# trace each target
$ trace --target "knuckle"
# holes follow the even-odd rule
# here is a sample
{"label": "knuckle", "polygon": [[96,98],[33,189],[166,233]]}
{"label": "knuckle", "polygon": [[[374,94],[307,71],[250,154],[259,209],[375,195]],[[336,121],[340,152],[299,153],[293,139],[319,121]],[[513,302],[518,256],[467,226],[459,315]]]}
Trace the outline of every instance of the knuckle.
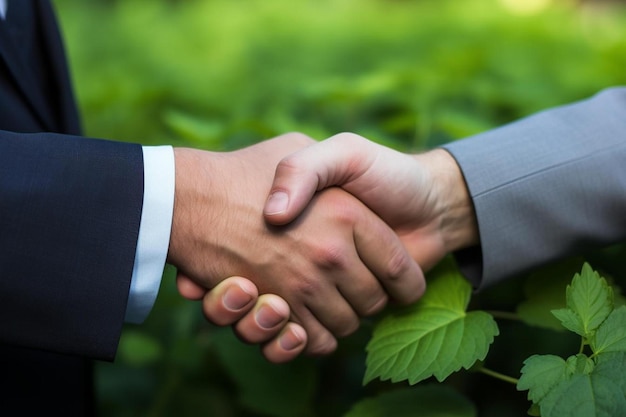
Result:
{"label": "knuckle", "polygon": [[277,171],[295,171],[299,169],[300,165],[298,156],[294,154],[289,155],[284,157],[277,165]]}
{"label": "knuckle", "polygon": [[344,269],[348,262],[348,255],[343,245],[332,243],[320,246],[313,250],[313,258],[319,267],[325,270],[338,269]]}
{"label": "knuckle", "polygon": [[387,262],[386,273],[386,279],[392,282],[399,281],[408,274],[411,269],[413,265],[413,261],[410,257],[405,251],[400,248],[394,248]]}
{"label": "knuckle", "polygon": [[358,219],[363,217],[363,207],[356,200],[349,198],[340,191],[339,190],[332,189],[327,192],[333,199],[329,199],[328,203],[332,205],[332,220],[337,223],[339,227],[346,226],[351,227]]}
{"label": "knuckle", "polygon": [[322,291],[323,286],[322,282],[319,278],[319,276],[300,275],[296,281],[295,280],[294,289],[298,300],[309,300],[319,296]]}

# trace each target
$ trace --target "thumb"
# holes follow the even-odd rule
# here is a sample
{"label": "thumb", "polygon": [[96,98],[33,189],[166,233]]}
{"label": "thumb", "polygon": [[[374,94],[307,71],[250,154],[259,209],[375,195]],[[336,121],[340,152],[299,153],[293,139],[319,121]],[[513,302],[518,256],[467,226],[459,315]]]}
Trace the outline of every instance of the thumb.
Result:
{"label": "thumb", "polygon": [[315,193],[319,188],[320,185],[317,171],[324,168],[316,165],[311,166],[312,160],[305,164],[304,163],[308,159],[307,155],[296,155],[294,154],[280,161],[277,166],[272,186],[264,208],[264,214],[265,218],[270,224],[281,225],[287,224],[297,217],[307,205]]}
{"label": "thumb", "polygon": [[295,219],[304,209],[308,204],[315,192],[331,186],[341,186],[350,180],[356,175],[360,175],[360,167],[361,161],[357,155],[357,149],[350,145],[355,143],[353,136],[362,142],[363,138],[350,134],[339,134],[324,141],[310,146],[294,153],[282,159],[277,166],[273,183],[264,208],[264,217],[268,223],[276,225],[284,225]]}

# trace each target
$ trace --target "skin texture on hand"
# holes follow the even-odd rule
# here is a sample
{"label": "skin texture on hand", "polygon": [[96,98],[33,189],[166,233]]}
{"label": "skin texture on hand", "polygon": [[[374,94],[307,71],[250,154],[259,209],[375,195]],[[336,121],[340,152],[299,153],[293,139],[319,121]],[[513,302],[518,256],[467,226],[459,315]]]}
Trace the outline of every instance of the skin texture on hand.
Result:
{"label": "skin texture on hand", "polygon": [[[279,227],[269,225],[263,220],[262,209],[269,191],[276,164],[286,155],[309,144],[310,140],[301,135],[290,134],[231,153],[216,153],[176,148],[176,193],[168,262],[176,266],[180,272],[198,285],[209,289],[214,287],[225,277],[236,275],[247,277],[256,284],[260,293],[280,295],[290,305],[292,322],[301,324],[308,334],[307,352],[315,354],[334,351],[337,337],[349,334],[358,327],[358,317],[377,313],[387,302],[387,293],[400,302],[411,302],[420,297],[424,289],[423,274],[392,230],[362,203],[338,188],[331,188],[315,195],[299,217],[288,225]],[[251,341],[260,340],[252,334]]]}
{"label": "skin texture on hand", "polygon": [[296,218],[315,193],[328,187],[339,186],[356,197],[389,224],[399,236],[411,255],[425,271],[429,269],[450,252],[479,243],[474,210],[461,171],[451,155],[440,149],[417,155],[407,155],[374,143],[354,134],[344,133],[297,152],[283,159],[277,167],[272,189],[264,210],[266,220],[273,224],[286,224]]}

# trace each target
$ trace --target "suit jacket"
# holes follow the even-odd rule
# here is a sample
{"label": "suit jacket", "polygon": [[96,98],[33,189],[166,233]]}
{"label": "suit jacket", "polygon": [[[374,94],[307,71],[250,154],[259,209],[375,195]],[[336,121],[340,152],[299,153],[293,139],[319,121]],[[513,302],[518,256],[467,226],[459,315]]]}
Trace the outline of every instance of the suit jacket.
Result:
{"label": "suit jacket", "polygon": [[511,124],[446,146],[460,165],[474,204],[479,228],[481,246],[459,252],[457,257],[465,273],[473,282],[475,286],[488,285],[564,256],[580,253],[585,249],[626,241],[626,88],[611,88],[587,100],[542,112]]}
{"label": "suit jacket", "polygon": [[47,0],[10,0],[6,22],[0,22],[0,414],[14,415],[86,415],[91,413],[91,366],[84,358],[113,359],[123,323],[134,260],[143,200],[143,164],[141,147],[137,145],[81,138],[79,122],[61,41],[51,6]]}

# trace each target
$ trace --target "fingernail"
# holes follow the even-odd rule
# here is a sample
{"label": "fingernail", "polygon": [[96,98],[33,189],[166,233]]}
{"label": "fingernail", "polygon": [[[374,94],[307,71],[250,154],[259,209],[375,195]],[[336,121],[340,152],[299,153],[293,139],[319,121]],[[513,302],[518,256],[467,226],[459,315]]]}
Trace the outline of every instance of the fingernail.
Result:
{"label": "fingernail", "polygon": [[280,323],[284,320],[284,316],[280,315],[275,309],[267,305],[263,305],[257,310],[255,317],[258,324],[265,329],[270,329],[274,327]]}
{"label": "fingernail", "polygon": [[223,300],[225,307],[232,311],[236,311],[240,310],[249,304],[253,299],[253,295],[247,292],[243,287],[239,286],[233,286],[227,290],[223,298]]}
{"label": "fingernail", "polygon": [[284,350],[289,351],[294,349],[301,345],[305,339],[304,329],[298,327],[294,327],[289,331],[282,335],[279,340],[279,344]]}
{"label": "fingernail", "polygon": [[287,193],[280,191],[278,191],[271,194],[268,199],[266,203],[264,213],[270,215],[275,214],[279,214],[286,211],[287,209],[289,199]]}

